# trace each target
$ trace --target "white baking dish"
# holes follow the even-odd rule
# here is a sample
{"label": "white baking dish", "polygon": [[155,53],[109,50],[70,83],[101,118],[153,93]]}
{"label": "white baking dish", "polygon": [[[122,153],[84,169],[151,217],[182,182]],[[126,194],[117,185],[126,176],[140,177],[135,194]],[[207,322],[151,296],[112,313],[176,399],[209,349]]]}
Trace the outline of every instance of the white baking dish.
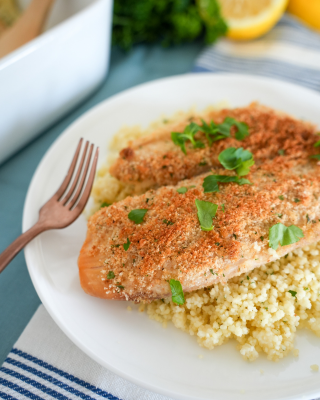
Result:
{"label": "white baking dish", "polygon": [[[112,15],[112,0],[56,0],[46,26],[45,32],[37,38],[0,60],[0,163],[55,121],[90,94],[103,80],[108,70],[110,47]],[[20,3],[24,9],[30,0],[21,0]]]}

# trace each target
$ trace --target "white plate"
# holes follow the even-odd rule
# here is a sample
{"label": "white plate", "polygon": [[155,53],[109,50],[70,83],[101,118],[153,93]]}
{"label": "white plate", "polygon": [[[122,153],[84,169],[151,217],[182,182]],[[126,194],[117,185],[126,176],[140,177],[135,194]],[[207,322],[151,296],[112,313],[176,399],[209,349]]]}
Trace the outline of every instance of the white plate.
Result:
{"label": "white plate", "polygon": [[[195,338],[171,326],[164,330],[158,322],[149,320],[146,314],[127,311],[125,302],[113,302],[90,297],[83,292],[78,281],[77,257],[86,233],[86,220],[81,216],[70,228],[43,233],[26,248],[25,253],[30,274],[38,294],[49,313],[64,332],[78,347],[99,363],[121,376],[148,389],[179,399],[260,400],[281,399],[308,399],[320,396],[320,383],[319,374],[311,372],[310,364],[320,363],[320,339],[305,331],[297,332],[296,347],[301,350],[299,358],[288,357],[279,363],[268,362],[263,355],[254,363],[246,363],[235,348],[235,341],[211,351],[199,347]],[[31,182],[24,208],[23,229],[27,229],[36,221],[39,208],[54,192],[61,183],[80,137],[87,138],[101,147],[100,163],[104,161],[109,140],[123,124],[147,124],[162,114],[170,115],[177,110],[185,110],[196,104],[199,109],[226,99],[231,106],[241,106],[257,100],[266,105],[277,108],[320,125],[320,96],[314,92],[291,84],[269,79],[235,75],[213,74],[193,74],[159,80],[134,88],[105,101],[87,113],[69,127],[56,141],[43,158]],[[265,372],[261,376],[260,369]]]}

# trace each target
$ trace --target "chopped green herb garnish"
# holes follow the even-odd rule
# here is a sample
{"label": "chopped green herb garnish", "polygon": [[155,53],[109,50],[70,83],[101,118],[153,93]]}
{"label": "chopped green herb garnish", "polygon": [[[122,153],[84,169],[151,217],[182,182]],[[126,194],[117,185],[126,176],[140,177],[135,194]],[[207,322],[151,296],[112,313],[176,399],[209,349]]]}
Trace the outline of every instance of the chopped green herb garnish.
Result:
{"label": "chopped green herb garnish", "polygon": [[249,276],[247,276],[247,280],[251,279],[249,277]]}
{"label": "chopped green herb garnish", "polygon": [[100,209],[105,207],[109,207],[111,204],[112,203],[103,202],[100,207]]}
{"label": "chopped green herb garnish", "polygon": [[294,198],[294,202],[297,203],[301,201],[297,198]]}
{"label": "chopped green herb garnish", "polygon": [[236,183],[240,185],[249,184],[253,184],[248,180],[244,178],[240,178],[236,176],[216,175],[210,175],[205,178],[204,179],[203,183],[204,193],[206,193],[219,192],[219,188],[218,183],[228,183],[232,182]]}
{"label": "chopped green herb garnish", "polygon": [[212,219],[214,218],[218,208],[218,205],[213,203],[196,199],[195,202],[198,211],[197,215],[200,223],[201,229],[205,231],[211,231],[213,228]]}
{"label": "chopped green herb garnish", "polygon": [[164,223],[168,226],[168,225],[172,225],[175,223],[166,219],[164,219],[163,222]]}
{"label": "chopped green herb garnish", "polygon": [[317,141],[314,145],[314,147],[319,147],[320,145],[320,141]]}
{"label": "chopped green herb garnish", "polygon": [[313,155],[309,157],[311,158],[315,158],[314,159],[320,160],[320,156],[318,153],[317,155]]}
{"label": "chopped green herb garnish", "polygon": [[305,292],[306,291],[310,289],[307,287],[304,288]]}
{"label": "chopped green herb garnish", "polygon": [[120,284],[115,285],[120,289],[123,290],[124,288],[124,286]]}
{"label": "chopped green herb garnish", "polygon": [[177,191],[179,194],[183,194],[187,192],[188,190],[188,188],[186,187],[180,187],[182,188],[178,188]]}
{"label": "chopped green herb garnish", "polygon": [[139,224],[143,222],[144,217],[148,210],[146,209],[135,209],[137,210],[133,210],[128,214],[128,218],[136,224]]}
{"label": "chopped green herb garnish", "polygon": [[113,271],[109,271],[107,275],[107,279],[114,279],[115,277],[115,275]]}
{"label": "chopped green herb garnish", "polygon": [[220,246],[220,243],[218,242],[215,243],[216,246]]}
{"label": "chopped green herb garnish", "polygon": [[112,248],[116,247],[116,248],[120,246],[120,244],[115,244],[111,245],[111,247]]}
{"label": "chopped green herb garnish", "polygon": [[207,162],[205,161],[201,161],[199,164],[199,166],[203,166],[207,165]]}
{"label": "chopped green herb garnish", "polygon": [[219,124],[215,124],[212,120],[209,125],[204,121],[202,120],[203,125],[198,129],[204,132],[210,145],[214,142],[218,140],[224,139],[230,137],[230,130],[232,126],[237,126],[237,131],[235,135],[237,140],[242,140],[249,135],[248,126],[247,124],[238,121],[230,117],[226,117],[223,123]]}
{"label": "chopped green herb garnish", "polygon": [[306,215],[307,223],[311,222],[310,221],[310,219],[307,213]]}
{"label": "chopped green herb garnish", "polygon": [[277,197],[279,198],[279,199],[283,201],[284,199],[284,197],[285,196],[281,195]]}
{"label": "chopped green herb garnish", "polygon": [[282,218],[283,214],[278,214],[276,215],[280,218]]}
{"label": "chopped green herb garnish", "polygon": [[182,286],[179,280],[170,279],[170,281],[169,282],[172,295],[172,301],[177,304],[180,305],[184,304],[185,302],[184,294],[183,291]]}
{"label": "chopped green herb garnish", "polygon": [[219,275],[217,273],[212,270],[214,269],[210,269],[210,271],[212,274],[213,275]]}
{"label": "chopped green herb garnish", "polygon": [[264,236],[260,236],[261,241],[263,241],[264,240]]}
{"label": "chopped green herb garnish", "polygon": [[250,171],[250,167],[254,165],[253,156],[251,152],[242,148],[238,148],[230,147],[220,153],[218,157],[219,162],[228,170],[235,170],[238,176],[242,176],[247,175]]}
{"label": "chopped green herb garnish", "polygon": [[186,126],[183,132],[184,133],[174,132],[171,133],[171,137],[174,143],[175,144],[180,147],[184,154],[187,154],[186,151],[185,143],[188,141],[192,142],[193,148],[201,148],[205,147],[204,143],[202,141],[198,141],[194,139],[195,134],[199,131],[199,127],[196,123],[192,122],[192,123]]}
{"label": "chopped green herb garnish", "polygon": [[237,235],[233,233],[233,237],[236,239],[237,239]]}
{"label": "chopped green herb garnish", "polygon": [[294,297],[296,297],[297,292],[292,290],[287,291]]}
{"label": "chopped green herb garnish", "polygon": [[127,242],[123,244],[123,247],[126,252],[128,250],[131,243],[129,239],[130,238],[127,238]]}
{"label": "chopped green herb garnish", "polygon": [[224,204],[221,204],[221,208],[223,212],[225,212],[225,208]]}
{"label": "chopped green herb garnish", "polygon": [[283,156],[285,153],[286,152],[282,149],[281,148],[278,152],[279,155]]}
{"label": "chopped green herb garnish", "polygon": [[297,242],[304,236],[303,232],[298,226],[292,225],[288,227],[282,224],[283,223],[279,223],[272,226],[269,230],[269,245],[272,249],[277,250],[279,242],[281,246],[289,245]]}

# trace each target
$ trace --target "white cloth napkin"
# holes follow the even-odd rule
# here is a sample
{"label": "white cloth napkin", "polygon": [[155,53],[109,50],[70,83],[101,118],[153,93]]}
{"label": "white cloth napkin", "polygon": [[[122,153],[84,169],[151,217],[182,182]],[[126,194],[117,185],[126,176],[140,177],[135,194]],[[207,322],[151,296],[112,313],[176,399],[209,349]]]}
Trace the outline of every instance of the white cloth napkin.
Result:
{"label": "white cloth napkin", "polygon": [[[62,332],[41,305],[8,356],[0,371],[0,398],[9,400],[14,399],[58,399],[65,400],[69,399],[152,400],[164,400],[168,398],[145,390],[115,375],[93,361],[74,345]],[[223,39],[216,44],[205,49],[196,62],[194,72],[206,71],[219,72],[234,72],[263,75],[288,80],[318,90],[320,89],[320,36],[306,28],[286,15],[273,30],[262,38],[248,43],[235,43]]]}

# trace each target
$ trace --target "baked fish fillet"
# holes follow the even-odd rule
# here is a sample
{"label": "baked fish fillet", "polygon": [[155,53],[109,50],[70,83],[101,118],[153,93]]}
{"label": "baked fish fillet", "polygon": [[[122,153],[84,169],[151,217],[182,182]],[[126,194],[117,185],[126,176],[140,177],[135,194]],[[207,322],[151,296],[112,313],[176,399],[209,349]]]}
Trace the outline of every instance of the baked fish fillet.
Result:
{"label": "baked fish fillet", "polygon": [[[234,276],[276,259],[297,248],[320,239],[320,168],[315,160],[310,160],[309,155],[317,150],[311,145],[306,147],[300,158],[293,159],[289,156],[279,156],[259,166],[252,166],[250,175],[246,176],[253,184],[240,186],[234,183],[219,183],[219,193],[204,193],[202,183],[208,173],[182,182],[177,186],[168,186],[149,191],[141,196],[129,197],[108,207],[101,209],[91,217],[88,223],[87,237],[81,250],[78,262],[81,285],[86,293],[102,298],[141,301],[149,301],[171,296],[168,280],[175,279],[180,281],[184,291],[191,291],[208,286],[220,281],[224,282]],[[299,242],[272,250],[269,246],[269,228],[280,222],[287,226],[294,224],[303,230],[304,236]],[[201,230],[195,203],[196,198],[220,205],[213,221],[214,229],[208,232]],[[128,213],[136,209],[147,209],[143,222],[137,225],[128,218]],[[176,189],[182,186],[186,187],[195,186],[183,194],[179,194]],[[232,175],[232,173],[223,169],[215,169],[214,174]],[[129,238],[131,244],[126,252],[123,246]]]}
{"label": "baked fish fillet", "polygon": [[[208,123],[212,120],[217,123],[222,123],[227,116],[231,117],[248,125],[250,134],[246,139],[239,141],[234,138],[230,138],[218,141],[209,146],[204,134],[199,131],[196,135],[196,139],[200,139],[206,144],[205,148],[193,149],[191,143],[187,144],[187,156],[183,153],[179,146],[175,145],[171,139],[171,131],[183,132],[184,128],[190,123],[191,119],[182,121],[177,124],[170,124],[166,127],[161,128],[144,138],[131,142],[129,146],[121,151],[119,157],[110,170],[111,174],[123,183],[131,185],[131,193],[141,194],[146,190],[166,185],[174,185],[181,181],[208,171],[214,166],[219,166],[218,157],[219,153],[228,147],[242,147],[254,153],[256,163],[263,162],[279,155],[279,150],[284,151],[287,156],[297,157],[306,144],[306,141],[310,141],[315,129],[311,124],[297,120],[287,115],[255,103],[248,107],[209,112],[204,119]],[[202,125],[200,117],[194,117],[192,121]],[[234,134],[235,128],[231,128]]]}

